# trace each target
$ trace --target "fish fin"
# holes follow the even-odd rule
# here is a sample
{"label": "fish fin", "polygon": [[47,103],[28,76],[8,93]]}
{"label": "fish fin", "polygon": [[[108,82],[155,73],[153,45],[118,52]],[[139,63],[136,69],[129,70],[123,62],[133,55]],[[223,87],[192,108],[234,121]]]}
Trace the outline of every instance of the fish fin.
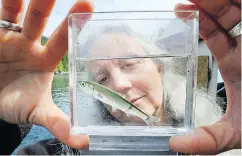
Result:
{"label": "fish fin", "polygon": [[148,119],[144,120],[148,127],[149,126],[153,126],[154,121],[155,122],[159,122],[160,120],[160,118],[152,116],[149,116]]}
{"label": "fish fin", "polygon": [[97,99],[102,102],[107,104],[107,100],[105,98],[101,93],[96,93],[96,97],[95,95],[96,99]]}
{"label": "fish fin", "polygon": [[130,114],[128,110],[126,113],[125,111],[126,116],[129,117],[130,117]]}
{"label": "fish fin", "polygon": [[112,112],[116,112],[117,110],[117,108],[113,107],[112,108]]}
{"label": "fish fin", "polygon": [[97,96],[102,99],[104,97],[99,93],[97,93]]}
{"label": "fish fin", "polygon": [[130,116],[131,115],[136,116],[138,115],[133,112],[129,110],[128,110],[126,114],[128,114]]}

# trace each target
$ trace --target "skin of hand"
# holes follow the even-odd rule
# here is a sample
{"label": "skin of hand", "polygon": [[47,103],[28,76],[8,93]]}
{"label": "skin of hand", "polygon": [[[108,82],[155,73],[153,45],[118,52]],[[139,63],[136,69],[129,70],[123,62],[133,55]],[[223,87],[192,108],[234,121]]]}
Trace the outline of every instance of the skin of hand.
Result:
{"label": "skin of hand", "polygon": [[[40,39],[47,22],[48,18],[55,3],[55,0],[31,0],[29,4],[26,16],[22,15],[23,7],[23,0],[2,0],[2,7],[0,11],[0,20],[5,20],[14,23],[20,23],[22,17],[24,17],[23,27],[21,33],[0,28],[0,119],[7,121],[7,122],[19,124],[32,123],[46,127],[54,136],[64,143],[72,147],[81,149],[87,146],[88,142],[88,136],[74,136],[70,135],[70,124],[69,117],[58,108],[53,102],[51,94],[51,86],[55,69],[58,64],[68,49],[68,17],[66,17],[54,32],[45,46],[41,46]],[[71,9],[69,13],[78,12],[92,12],[93,8],[89,2],[81,0],[78,0]]]}
{"label": "skin of hand", "polygon": [[[234,38],[230,37],[227,32],[232,29],[235,25],[241,21],[241,0],[191,0],[192,4],[178,4],[175,9],[180,10],[199,10],[199,29],[200,35],[207,45],[216,61],[224,81],[227,95],[227,109],[225,114],[219,121],[212,125],[204,126],[195,129],[194,134],[185,136],[179,136],[171,137],[169,144],[172,150],[189,154],[217,154],[232,149],[241,148],[241,36]],[[179,13],[176,15],[180,18],[184,18],[188,17],[188,13]]]}

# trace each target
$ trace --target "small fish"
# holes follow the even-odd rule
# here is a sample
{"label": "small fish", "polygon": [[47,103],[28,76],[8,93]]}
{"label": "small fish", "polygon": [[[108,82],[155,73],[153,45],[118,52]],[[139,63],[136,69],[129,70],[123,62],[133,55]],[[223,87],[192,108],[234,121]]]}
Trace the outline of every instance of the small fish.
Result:
{"label": "small fish", "polygon": [[147,114],[134,105],[129,101],[124,98],[116,92],[102,85],[92,81],[81,81],[79,82],[81,89],[82,87],[84,91],[90,94],[95,98],[111,106],[115,109],[118,109],[124,112],[129,116],[129,114],[135,115],[139,117],[144,120],[145,123],[149,126],[153,125],[154,122],[158,122],[161,120],[157,117],[151,116]]}

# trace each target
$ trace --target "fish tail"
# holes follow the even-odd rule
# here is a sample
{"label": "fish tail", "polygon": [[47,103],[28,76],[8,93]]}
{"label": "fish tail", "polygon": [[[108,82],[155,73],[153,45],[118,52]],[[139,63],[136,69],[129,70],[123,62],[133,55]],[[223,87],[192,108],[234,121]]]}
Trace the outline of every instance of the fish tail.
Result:
{"label": "fish tail", "polygon": [[154,121],[155,122],[159,122],[160,120],[160,118],[152,116],[147,116],[149,117],[145,120],[144,120],[147,125],[149,126],[153,126]]}

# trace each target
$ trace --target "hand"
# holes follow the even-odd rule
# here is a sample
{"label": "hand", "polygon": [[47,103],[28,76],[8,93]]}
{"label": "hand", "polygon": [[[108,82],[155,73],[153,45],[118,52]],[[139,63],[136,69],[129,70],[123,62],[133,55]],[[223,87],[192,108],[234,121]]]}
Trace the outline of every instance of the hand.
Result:
{"label": "hand", "polygon": [[[211,52],[217,63],[225,84],[227,95],[227,109],[225,115],[219,121],[212,125],[206,126],[202,126],[196,129],[194,135],[171,137],[170,142],[170,148],[175,151],[191,154],[215,154],[232,149],[241,148],[241,36],[234,38],[230,37],[227,32],[233,28],[237,24],[241,21],[241,0],[191,0],[192,4],[186,5],[180,4],[176,6],[176,9],[180,10],[198,9],[200,12],[199,19],[200,25],[199,29],[200,35],[207,45]],[[176,16],[183,18],[187,15],[184,14],[179,14]]]}
{"label": "hand", "polygon": [[[68,33],[67,18],[62,22],[49,39],[45,46],[41,46],[40,41],[41,36],[55,2],[55,0],[31,0],[24,21],[21,33],[0,28],[0,118],[8,122],[17,124],[32,123],[46,127],[53,135],[66,144],[75,148],[83,148],[88,144],[88,140],[87,136],[70,136],[70,124],[68,116],[61,111],[53,102],[51,94],[51,85],[53,78],[53,73],[56,67],[66,52],[68,46],[67,39]],[[21,19],[23,7],[23,0],[2,0],[2,6],[0,14],[0,20],[5,20],[14,23],[19,23]],[[69,13],[78,12],[91,12],[92,8],[91,4],[85,1],[77,1],[71,9]]]}

